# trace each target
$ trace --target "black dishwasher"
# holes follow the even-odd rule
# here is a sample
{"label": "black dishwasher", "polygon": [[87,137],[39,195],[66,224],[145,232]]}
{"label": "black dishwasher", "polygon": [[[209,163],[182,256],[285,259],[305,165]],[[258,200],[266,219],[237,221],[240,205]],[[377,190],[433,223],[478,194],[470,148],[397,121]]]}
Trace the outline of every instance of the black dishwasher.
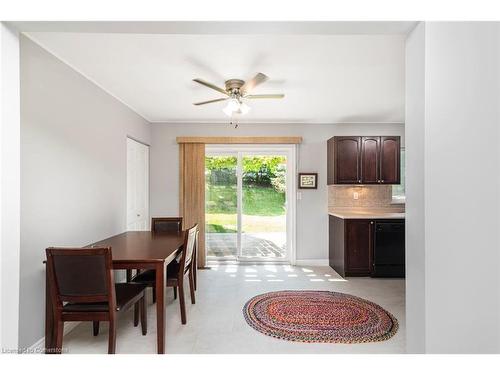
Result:
{"label": "black dishwasher", "polygon": [[405,277],[405,225],[404,220],[396,220],[392,221],[375,221],[373,264],[372,276],[377,277]]}

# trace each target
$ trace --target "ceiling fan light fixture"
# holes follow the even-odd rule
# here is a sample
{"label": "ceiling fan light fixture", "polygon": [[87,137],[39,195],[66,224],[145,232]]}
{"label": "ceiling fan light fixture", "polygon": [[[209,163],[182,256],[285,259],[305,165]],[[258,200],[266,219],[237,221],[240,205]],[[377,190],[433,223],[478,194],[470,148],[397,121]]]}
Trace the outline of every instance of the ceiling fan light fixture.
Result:
{"label": "ceiling fan light fixture", "polygon": [[225,89],[199,78],[194,79],[195,82],[226,95],[222,98],[193,103],[193,104],[197,106],[214,103],[222,101],[227,101],[227,105],[222,110],[227,116],[231,117],[235,115],[245,115],[250,111],[250,107],[242,100],[263,99],[282,99],[285,94],[264,94],[260,95],[251,93],[255,87],[261,84],[269,79],[269,77],[262,73],[257,73],[254,77],[247,81],[244,81],[240,79],[230,79],[225,81]]}
{"label": "ceiling fan light fixture", "polygon": [[229,100],[227,105],[223,108],[223,112],[229,117],[230,117],[236,114],[243,115],[247,114],[249,112],[250,108],[249,106],[242,102],[240,102],[237,98],[233,98]]}
{"label": "ceiling fan light fixture", "polygon": [[242,102],[240,105],[239,110],[242,115],[243,115],[247,114],[250,110],[250,107],[246,104]]}
{"label": "ceiling fan light fixture", "polygon": [[230,111],[235,112],[239,110],[240,106],[240,101],[236,98],[234,97],[229,100],[227,105],[226,108],[228,108]]}
{"label": "ceiling fan light fixture", "polygon": [[231,107],[228,105],[226,105],[223,109],[222,111],[229,117],[231,117],[233,115],[233,111]]}

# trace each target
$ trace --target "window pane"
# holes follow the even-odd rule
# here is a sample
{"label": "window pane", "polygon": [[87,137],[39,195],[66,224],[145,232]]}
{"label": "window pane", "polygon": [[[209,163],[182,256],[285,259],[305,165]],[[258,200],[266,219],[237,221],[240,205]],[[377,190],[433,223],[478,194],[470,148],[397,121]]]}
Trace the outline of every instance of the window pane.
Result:
{"label": "window pane", "polygon": [[286,254],[286,173],[287,160],[285,156],[276,155],[262,156],[249,154],[242,157],[243,174],[242,179],[242,211],[241,256],[245,258],[274,259],[284,258]]}
{"label": "window pane", "polygon": [[236,259],[237,253],[237,177],[236,173],[237,165],[237,156],[213,155],[205,157],[205,177],[206,185],[205,196],[206,244],[207,256],[212,257],[228,259]]}

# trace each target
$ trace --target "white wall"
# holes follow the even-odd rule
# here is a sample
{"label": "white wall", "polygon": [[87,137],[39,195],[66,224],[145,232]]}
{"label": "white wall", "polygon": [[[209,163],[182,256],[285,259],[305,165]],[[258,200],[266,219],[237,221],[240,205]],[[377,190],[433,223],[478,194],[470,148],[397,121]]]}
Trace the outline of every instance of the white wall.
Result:
{"label": "white wall", "polygon": [[1,98],[0,102],[1,114],[0,147],[0,205],[1,209],[0,226],[0,348],[8,350],[14,350],[18,348],[19,283],[20,215],[20,121],[19,108],[20,104],[19,63],[19,36],[17,32],[7,27],[4,23],[0,23],[0,47],[1,59],[0,80]]}
{"label": "white wall", "polygon": [[21,42],[21,262],[19,347],[29,346],[44,336],[44,268],[42,264],[47,246],[82,246],[126,230],[126,137],[129,135],[145,143],[150,143],[150,129],[147,122],[69,67],[23,36]]}
{"label": "white wall", "polygon": [[500,127],[499,106],[500,32],[498,23],[459,22],[455,23],[426,23],[425,68],[425,200],[426,352],[477,353],[500,352],[500,244],[499,240],[500,216],[500,164],[499,131]]}
{"label": "white wall", "polygon": [[425,200],[424,187],[424,168],[423,157],[425,149],[424,137],[425,95],[425,25],[422,21],[411,33],[408,37],[406,43],[406,112],[405,127],[406,145],[405,149],[406,155],[406,267],[406,311],[407,353],[423,353],[425,349],[425,231],[424,204]]}
{"label": "white wall", "polygon": [[328,195],[326,181],[326,167],[327,155],[326,140],[335,135],[401,135],[404,143],[404,124],[334,124],[330,125],[310,124],[301,125],[297,124],[242,124],[236,129],[228,124],[167,124],[153,123],[152,128],[151,169],[151,216],[172,216],[178,215],[179,205],[178,198],[179,190],[178,146],[175,141],[178,136],[303,136],[303,143],[299,146],[298,155],[298,172],[319,172],[318,190],[302,190],[302,200],[297,201],[297,260],[326,260],[328,256]]}
{"label": "white wall", "polygon": [[[500,353],[500,236],[500,149],[498,145],[500,138],[500,28],[498,23],[464,22],[432,22],[418,26],[408,38],[407,51],[407,117],[406,121],[407,179],[407,225],[408,229],[407,332],[409,351],[423,351],[430,353]],[[426,299],[422,302],[422,287]]]}

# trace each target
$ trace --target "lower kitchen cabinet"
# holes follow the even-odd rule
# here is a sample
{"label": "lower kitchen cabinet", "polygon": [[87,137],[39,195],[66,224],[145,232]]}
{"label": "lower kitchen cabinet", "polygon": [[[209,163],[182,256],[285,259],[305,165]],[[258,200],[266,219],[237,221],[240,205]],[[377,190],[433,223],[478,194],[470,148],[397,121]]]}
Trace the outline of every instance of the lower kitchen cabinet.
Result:
{"label": "lower kitchen cabinet", "polygon": [[329,214],[329,263],[332,268],[343,277],[350,276],[404,277],[404,220],[347,219],[343,219]]}
{"label": "lower kitchen cabinet", "polygon": [[373,245],[373,221],[362,219],[343,219],[329,215],[329,252],[330,266],[342,276],[370,276],[372,263]]}
{"label": "lower kitchen cabinet", "polygon": [[363,276],[369,276],[371,273],[372,257],[373,251],[372,247],[373,243],[373,231],[372,229],[373,221],[367,220],[347,220],[345,226],[345,260],[347,275],[352,276],[356,275]]}

